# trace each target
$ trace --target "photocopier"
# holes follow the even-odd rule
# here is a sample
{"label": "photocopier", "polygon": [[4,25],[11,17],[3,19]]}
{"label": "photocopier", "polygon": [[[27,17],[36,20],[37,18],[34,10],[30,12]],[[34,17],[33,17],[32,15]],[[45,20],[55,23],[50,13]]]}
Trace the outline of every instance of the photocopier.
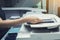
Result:
{"label": "photocopier", "polygon": [[[26,17],[24,16],[28,17],[31,16],[35,16],[44,20],[43,22],[38,23],[34,24],[30,23],[26,23],[22,24],[22,26],[16,38],[16,40],[60,40],[60,30],[59,25],[60,27],[60,21],[59,17],[55,16],[57,15],[51,14],[38,14],[40,13],[36,14],[38,13],[34,14],[36,13],[28,14],[32,12],[26,12],[28,13],[23,16]],[[30,14],[27,16],[25,15]]]}
{"label": "photocopier", "polygon": [[22,16],[24,17],[28,17],[33,16],[37,17],[44,20],[43,21],[43,22],[38,23],[34,24],[27,22],[28,23],[24,23],[20,26],[22,27],[16,28],[11,28],[1,40],[60,40],[60,26],[59,28],[60,24],[60,18],[57,16],[53,14],[43,14],[39,12],[34,12],[36,11],[32,12],[28,12]]}

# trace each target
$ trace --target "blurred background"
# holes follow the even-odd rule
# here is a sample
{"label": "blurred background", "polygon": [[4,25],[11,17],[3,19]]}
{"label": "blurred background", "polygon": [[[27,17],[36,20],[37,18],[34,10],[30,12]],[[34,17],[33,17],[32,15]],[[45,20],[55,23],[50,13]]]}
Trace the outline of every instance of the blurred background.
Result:
{"label": "blurred background", "polygon": [[38,8],[42,8],[46,9],[46,0],[0,0],[0,5],[3,7],[29,7]]}

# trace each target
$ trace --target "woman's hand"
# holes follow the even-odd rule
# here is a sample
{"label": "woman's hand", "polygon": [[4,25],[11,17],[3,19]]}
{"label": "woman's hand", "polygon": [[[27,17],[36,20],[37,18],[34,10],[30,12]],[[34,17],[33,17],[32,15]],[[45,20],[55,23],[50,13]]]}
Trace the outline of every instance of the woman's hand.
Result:
{"label": "woman's hand", "polygon": [[39,17],[29,16],[31,17],[26,17],[24,18],[28,21],[26,22],[35,23],[33,24],[40,22],[44,21],[43,20],[38,18]]}

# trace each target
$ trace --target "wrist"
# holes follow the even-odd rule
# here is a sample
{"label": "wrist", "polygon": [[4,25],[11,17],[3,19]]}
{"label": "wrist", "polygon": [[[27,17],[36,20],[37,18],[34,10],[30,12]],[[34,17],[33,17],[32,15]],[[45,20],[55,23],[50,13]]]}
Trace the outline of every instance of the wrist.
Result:
{"label": "wrist", "polygon": [[21,18],[21,20],[23,23],[28,22],[28,18]]}

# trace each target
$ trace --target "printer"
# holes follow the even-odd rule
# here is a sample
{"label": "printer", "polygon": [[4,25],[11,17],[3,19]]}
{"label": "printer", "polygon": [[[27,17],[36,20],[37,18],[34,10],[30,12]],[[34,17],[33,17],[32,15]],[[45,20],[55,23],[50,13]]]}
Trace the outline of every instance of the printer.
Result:
{"label": "printer", "polygon": [[[60,21],[59,17],[53,14],[41,14],[37,13],[35,14],[31,12],[29,12],[23,16],[23,17],[27,16],[26,17],[31,16],[35,16],[40,18],[44,20],[42,23],[38,23],[34,25],[35,24],[30,23],[26,23],[22,24],[22,26],[16,38],[16,40],[60,40],[59,36],[60,38],[60,28],[59,27],[60,23],[59,19]],[[33,14],[29,14],[29,13],[31,13]],[[28,14],[30,15],[26,16]]]}
{"label": "printer", "polygon": [[[60,18],[57,16],[53,14],[42,14],[38,12],[34,13],[36,12],[27,12],[27,13],[22,16],[24,17],[33,16],[35,16],[39,18],[44,20],[44,21],[40,23],[36,23],[34,26],[32,23],[28,23],[27,21],[27,23],[23,23],[21,27],[17,29],[19,29],[20,30],[16,33],[17,32],[14,33],[10,32],[12,31],[8,32],[7,37],[6,35],[3,39],[2,37],[2,40],[60,40],[60,26],[59,28],[60,24]],[[14,31],[18,30],[14,28]],[[28,16],[26,16],[26,15],[27,15]]]}

